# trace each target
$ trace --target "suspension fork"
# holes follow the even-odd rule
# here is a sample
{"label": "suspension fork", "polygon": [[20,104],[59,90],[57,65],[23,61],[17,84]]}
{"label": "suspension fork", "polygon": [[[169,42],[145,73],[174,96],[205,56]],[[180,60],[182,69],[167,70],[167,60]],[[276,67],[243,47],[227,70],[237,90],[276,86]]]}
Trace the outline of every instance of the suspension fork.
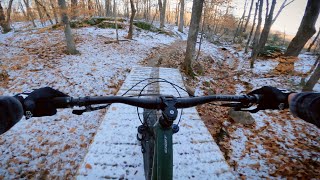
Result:
{"label": "suspension fork", "polygon": [[161,116],[158,122],[153,127],[155,136],[155,145],[154,154],[152,178],[154,180],[160,180],[164,179],[168,180],[172,180],[173,176],[173,147],[172,140],[173,130],[171,126],[169,127],[163,127],[159,122],[160,121],[162,117]]}

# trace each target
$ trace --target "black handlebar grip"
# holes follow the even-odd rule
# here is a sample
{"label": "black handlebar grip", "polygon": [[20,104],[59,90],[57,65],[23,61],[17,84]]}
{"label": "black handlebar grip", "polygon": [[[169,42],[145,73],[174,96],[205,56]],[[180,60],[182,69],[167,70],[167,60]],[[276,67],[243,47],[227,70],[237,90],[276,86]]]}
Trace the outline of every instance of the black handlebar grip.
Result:
{"label": "black handlebar grip", "polygon": [[57,97],[52,100],[55,107],[58,108],[69,108],[74,106],[72,102],[73,102],[72,99],[74,98],[70,97]]}
{"label": "black handlebar grip", "polygon": [[263,97],[263,95],[261,94],[254,94],[255,98],[256,98],[256,102],[255,103],[259,104],[261,101]]}

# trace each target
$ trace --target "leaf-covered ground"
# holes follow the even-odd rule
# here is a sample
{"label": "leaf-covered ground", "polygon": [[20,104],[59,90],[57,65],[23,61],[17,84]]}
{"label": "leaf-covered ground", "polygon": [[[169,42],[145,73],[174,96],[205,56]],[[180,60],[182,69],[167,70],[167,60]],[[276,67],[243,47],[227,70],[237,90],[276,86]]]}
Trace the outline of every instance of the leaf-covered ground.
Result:
{"label": "leaf-covered ground", "polygon": [[[115,30],[87,27],[74,30],[77,44],[80,55],[68,55],[64,53],[65,48],[63,30],[51,30],[47,28],[36,30],[21,31],[4,35],[0,33],[0,52],[4,52],[0,57],[2,71],[0,92],[4,95],[10,95],[35,88],[50,86],[73,96],[100,95],[110,95],[116,92],[132,66],[139,65],[155,65],[168,67],[179,68],[182,62],[186,43],[179,38],[143,31],[135,31],[134,41],[115,43],[105,43],[115,39]],[[301,177],[302,178],[320,178],[319,172],[320,158],[320,131],[314,126],[291,116],[288,111],[266,111],[253,114],[256,123],[249,125],[244,125],[235,122],[229,118],[227,108],[210,105],[198,106],[198,111],[212,135],[220,146],[229,164],[234,170],[235,174],[244,179]],[[81,116],[72,115],[70,110],[60,110],[56,116],[22,120],[9,131],[0,136],[0,179],[27,178],[57,178],[61,179],[70,178],[74,176],[103,117],[105,111],[86,113]],[[187,84],[195,89],[195,95],[218,94],[235,94],[246,93],[255,88],[267,85],[300,90],[301,73],[280,75],[274,74],[273,70],[278,63],[278,60],[258,60],[254,69],[250,69],[246,54],[244,54],[241,47],[225,44],[218,46],[204,41],[201,47],[201,52],[198,60],[194,65],[197,75],[195,79],[184,78]],[[301,55],[295,66],[296,72],[307,72],[316,58],[310,55]],[[127,30],[120,30],[120,39],[126,35]],[[181,39],[185,40],[187,34],[180,34]],[[318,83],[315,89],[320,90]],[[150,60],[156,61],[150,64]]]}
{"label": "leaf-covered ground", "polygon": [[[226,159],[235,172],[235,174],[243,179],[280,178],[320,178],[320,130],[315,126],[292,116],[288,110],[280,111],[263,111],[252,115],[255,121],[252,125],[244,125],[236,122],[228,116],[228,108],[208,104],[197,107],[198,111],[212,135],[224,153]],[[275,73],[274,69],[278,63],[278,59],[272,59],[258,60],[254,69],[249,69],[249,64],[248,55],[244,54],[242,48],[238,46],[223,45],[219,47],[204,41],[198,61],[194,64],[194,68],[199,75],[194,80],[190,78],[185,77],[186,83],[195,88],[195,95],[226,94],[245,94],[256,88],[267,85],[299,91],[301,89],[300,82],[305,73],[310,69],[315,60],[316,56],[306,55],[301,55],[299,59],[295,64],[295,73],[279,75]],[[179,41],[168,47],[157,49],[154,54],[149,55],[146,61],[154,60],[158,60],[158,66],[181,68],[184,56],[183,51],[187,42]],[[319,91],[319,84],[314,88]]]}
{"label": "leaf-covered ground", "polygon": [[[137,33],[134,40],[117,43],[106,44],[105,41],[115,40],[115,29],[100,29],[92,27],[73,30],[77,44],[77,48],[81,54],[77,55],[69,55],[65,54],[64,34],[62,30],[53,30],[46,28],[35,30],[27,30],[5,34],[0,34],[0,57],[2,77],[0,91],[0,95],[10,95],[37,88],[49,86],[76,97],[82,96],[107,95],[115,94],[132,66],[136,66],[137,62],[145,58],[152,48],[171,43],[176,38],[160,34],[140,32]],[[95,112],[85,113],[81,116],[73,115],[70,110],[59,110],[57,115],[50,117],[34,118],[27,120],[23,119],[10,130],[4,134],[0,136],[0,179],[36,178],[62,179],[73,177],[76,173],[77,168],[83,160],[89,145],[104,115],[105,110]],[[128,30],[119,30],[119,36],[122,40]]]}

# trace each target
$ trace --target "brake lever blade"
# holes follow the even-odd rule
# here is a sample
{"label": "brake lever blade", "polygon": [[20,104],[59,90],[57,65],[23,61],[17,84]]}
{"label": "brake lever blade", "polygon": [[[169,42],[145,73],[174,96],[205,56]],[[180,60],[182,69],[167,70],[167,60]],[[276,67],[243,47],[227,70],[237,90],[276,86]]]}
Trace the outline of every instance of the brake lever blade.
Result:
{"label": "brake lever blade", "polygon": [[259,108],[251,109],[252,110],[239,108],[234,108],[235,111],[242,111],[246,112],[255,113],[259,111],[260,109]]}
{"label": "brake lever blade", "polygon": [[75,110],[72,111],[72,113],[77,115],[81,115],[85,112],[91,112],[97,110],[103,109],[109,106],[110,104],[107,105],[99,106],[98,107],[86,106],[85,109]]}
{"label": "brake lever blade", "polygon": [[232,107],[237,108],[241,107],[241,103],[225,103],[218,106],[228,107]]}
{"label": "brake lever blade", "polygon": [[72,114],[78,115],[82,115],[85,111],[86,113],[86,109],[81,109],[83,110],[74,110],[73,109]]}

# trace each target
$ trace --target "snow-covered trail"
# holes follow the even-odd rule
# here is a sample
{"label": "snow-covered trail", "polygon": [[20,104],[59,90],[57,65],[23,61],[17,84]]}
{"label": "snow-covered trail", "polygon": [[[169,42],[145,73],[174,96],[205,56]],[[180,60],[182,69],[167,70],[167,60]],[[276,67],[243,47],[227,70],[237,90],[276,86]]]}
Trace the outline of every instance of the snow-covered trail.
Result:
{"label": "snow-covered trail", "polygon": [[[91,27],[74,30],[77,43],[77,48],[81,55],[66,55],[62,53],[64,42],[63,30],[37,30],[14,33],[0,34],[0,50],[1,54],[0,58],[9,75],[8,85],[0,88],[0,94],[5,95],[13,95],[20,92],[40,87],[49,86],[73,96],[102,95],[114,94],[132,67],[136,65],[148,55],[152,48],[172,43],[177,38],[160,34],[148,33],[142,31],[137,33],[132,41],[109,44],[105,44],[105,40],[115,39],[115,29],[99,29]],[[0,178],[10,179],[17,178],[68,178],[74,176],[79,165],[86,153],[88,147],[100,123],[105,111],[85,113],[81,116],[72,115],[71,110],[60,110],[57,115],[50,117],[34,118],[27,120],[23,119],[10,130],[4,134],[0,136]],[[127,30],[119,30],[119,35],[122,39],[126,34]]]}

